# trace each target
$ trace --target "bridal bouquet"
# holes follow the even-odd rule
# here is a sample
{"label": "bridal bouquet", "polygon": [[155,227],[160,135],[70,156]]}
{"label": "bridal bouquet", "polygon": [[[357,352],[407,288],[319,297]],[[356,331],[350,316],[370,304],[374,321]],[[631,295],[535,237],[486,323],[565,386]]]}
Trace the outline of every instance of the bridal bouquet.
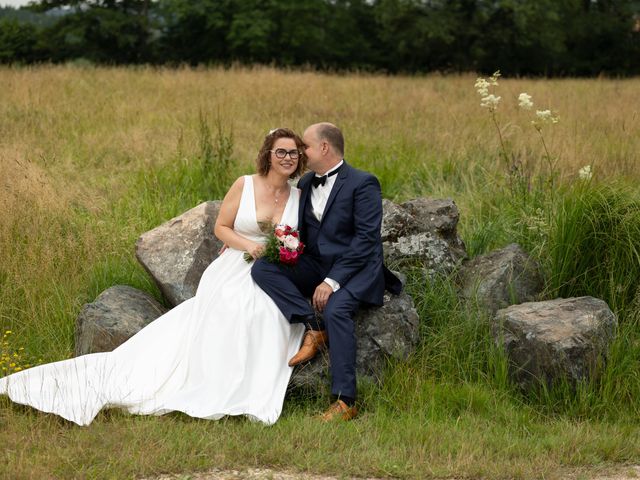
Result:
{"label": "bridal bouquet", "polygon": [[[290,226],[286,225],[274,225],[271,229],[266,242],[261,257],[272,263],[279,263],[292,266],[296,264],[304,249],[304,245],[299,238],[299,232]],[[249,253],[245,253],[243,258],[250,263],[253,259]]]}

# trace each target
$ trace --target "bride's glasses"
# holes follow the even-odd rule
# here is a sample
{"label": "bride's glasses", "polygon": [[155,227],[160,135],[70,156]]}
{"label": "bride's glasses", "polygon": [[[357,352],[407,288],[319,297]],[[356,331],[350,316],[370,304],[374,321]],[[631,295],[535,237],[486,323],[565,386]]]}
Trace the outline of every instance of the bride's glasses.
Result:
{"label": "bride's glasses", "polygon": [[295,160],[299,159],[300,153],[298,150],[288,150],[281,148],[279,148],[275,150],[270,150],[270,152],[274,153],[277,158],[280,159],[284,159],[288,154],[290,158],[290,159]]}

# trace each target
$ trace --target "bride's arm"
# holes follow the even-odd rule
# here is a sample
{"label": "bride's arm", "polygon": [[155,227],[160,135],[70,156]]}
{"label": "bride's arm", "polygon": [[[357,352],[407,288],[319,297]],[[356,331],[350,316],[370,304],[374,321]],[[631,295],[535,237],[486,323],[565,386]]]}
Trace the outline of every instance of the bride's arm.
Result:
{"label": "bride's arm", "polygon": [[233,184],[223,199],[215,225],[214,232],[217,238],[222,241],[225,245],[234,249],[249,252],[255,259],[259,254],[263,247],[261,244],[250,240],[240,235],[233,230],[234,222],[239,208],[244,182],[244,178],[240,176]]}

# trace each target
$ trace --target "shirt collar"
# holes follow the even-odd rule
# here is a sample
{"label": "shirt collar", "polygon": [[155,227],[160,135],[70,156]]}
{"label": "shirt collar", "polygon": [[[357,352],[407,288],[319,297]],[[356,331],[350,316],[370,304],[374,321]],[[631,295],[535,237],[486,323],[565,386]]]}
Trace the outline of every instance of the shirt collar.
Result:
{"label": "shirt collar", "polygon": [[[342,159],[339,163],[329,170],[323,175],[326,175],[327,175],[336,170],[342,166],[344,162],[344,159]],[[323,176],[316,173],[315,175],[316,177],[320,177]]]}

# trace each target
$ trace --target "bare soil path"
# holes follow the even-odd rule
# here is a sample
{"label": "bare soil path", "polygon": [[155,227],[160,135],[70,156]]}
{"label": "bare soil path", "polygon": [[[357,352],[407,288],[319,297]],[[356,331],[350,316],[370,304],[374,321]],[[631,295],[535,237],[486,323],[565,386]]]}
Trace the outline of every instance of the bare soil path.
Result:
{"label": "bare soil path", "polygon": [[[216,469],[190,474],[174,474],[145,479],[146,480],[271,480],[384,480],[380,478],[369,477],[365,478],[359,477],[340,477],[280,471],[264,468],[257,468],[244,470],[226,470]],[[640,480],[640,465],[621,465],[608,467],[589,469],[582,469],[564,474],[560,474],[556,478],[571,480]],[[451,477],[446,480],[457,480]]]}

